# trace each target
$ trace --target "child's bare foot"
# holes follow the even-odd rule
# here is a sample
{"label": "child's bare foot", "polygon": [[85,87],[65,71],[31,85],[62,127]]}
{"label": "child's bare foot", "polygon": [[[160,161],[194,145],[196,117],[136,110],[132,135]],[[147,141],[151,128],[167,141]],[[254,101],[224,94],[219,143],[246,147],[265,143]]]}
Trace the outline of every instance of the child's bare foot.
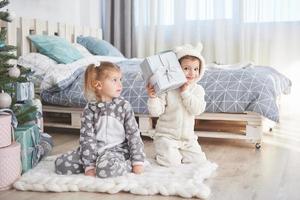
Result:
{"label": "child's bare foot", "polygon": [[96,176],[96,172],[95,169],[91,169],[85,172],[85,176],[90,176],[95,177]]}
{"label": "child's bare foot", "polygon": [[143,166],[141,165],[134,165],[132,168],[133,173],[137,174],[141,174],[143,171]]}

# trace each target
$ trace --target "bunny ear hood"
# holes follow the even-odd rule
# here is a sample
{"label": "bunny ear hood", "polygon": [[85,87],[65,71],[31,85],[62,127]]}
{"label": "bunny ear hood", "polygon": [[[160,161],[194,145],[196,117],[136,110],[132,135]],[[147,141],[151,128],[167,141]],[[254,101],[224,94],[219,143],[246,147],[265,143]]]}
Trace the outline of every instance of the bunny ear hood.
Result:
{"label": "bunny ear hood", "polygon": [[201,64],[200,72],[198,80],[200,80],[204,74],[205,70],[205,61],[201,54],[203,47],[202,43],[198,43],[195,47],[189,44],[184,44],[186,45],[176,47],[174,48],[174,52],[176,53],[178,60],[187,55],[196,57],[200,60]]}

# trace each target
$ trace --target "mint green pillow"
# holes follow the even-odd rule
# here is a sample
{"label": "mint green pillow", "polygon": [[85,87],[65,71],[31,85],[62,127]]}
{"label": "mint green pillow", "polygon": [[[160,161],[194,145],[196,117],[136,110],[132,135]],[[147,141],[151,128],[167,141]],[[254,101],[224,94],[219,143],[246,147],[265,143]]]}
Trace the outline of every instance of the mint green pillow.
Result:
{"label": "mint green pillow", "polygon": [[77,38],[77,42],[89,50],[89,52],[90,52],[95,55],[110,56],[120,57],[124,57],[120,51],[118,49],[108,42],[104,40],[99,39],[94,37],[88,36],[78,36]]}
{"label": "mint green pillow", "polygon": [[83,57],[79,51],[66,40],[57,36],[36,35],[30,35],[32,36],[28,36],[28,37],[32,42],[38,51],[39,52],[55,60],[56,62],[65,64],[73,62],[79,59],[83,58]]}

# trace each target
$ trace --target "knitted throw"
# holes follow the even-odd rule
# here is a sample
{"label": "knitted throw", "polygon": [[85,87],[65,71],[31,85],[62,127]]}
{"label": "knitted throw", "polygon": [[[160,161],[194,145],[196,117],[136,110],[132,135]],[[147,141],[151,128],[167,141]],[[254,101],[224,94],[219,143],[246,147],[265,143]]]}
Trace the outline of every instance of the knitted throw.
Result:
{"label": "knitted throw", "polygon": [[165,196],[174,195],[180,196],[186,198],[200,198],[204,199],[209,197],[210,193],[210,188],[202,182],[206,179],[216,170],[217,165],[208,161],[200,165],[198,164],[183,164],[177,167],[168,167],[170,168],[159,166],[153,159],[148,159],[148,165],[147,163],[143,174],[137,175],[132,173],[119,177],[103,179],[85,176],[83,174],[75,175],[57,175],[54,171],[54,161],[57,156],[52,156],[46,158],[38,164],[35,168],[30,170],[21,177],[18,181],[14,183],[14,187],[19,190],[27,191],[52,192],[68,192],[72,191],[99,192],[103,192],[113,194],[123,191],[139,195],[153,195],[160,194]]}

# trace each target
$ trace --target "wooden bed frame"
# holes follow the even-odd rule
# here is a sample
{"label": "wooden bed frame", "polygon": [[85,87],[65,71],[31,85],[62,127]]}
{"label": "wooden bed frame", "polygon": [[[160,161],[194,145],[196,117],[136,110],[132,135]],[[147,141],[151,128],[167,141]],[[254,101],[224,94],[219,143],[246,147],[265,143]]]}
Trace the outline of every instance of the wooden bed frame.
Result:
{"label": "wooden bed frame", "polygon": [[[261,140],[264,132],[268,131],[274,126],[273,122],[263,117],[256,113],[252,112],[245,113],[204,113],[196,117],[196,120],[215,120],[235,122],[245,122],[245,133],[237,133],[217,131],[194,131],[200,137],[218,138],[239,139],[247,140],[255,144],[255,146],[258,150],[261,146]],[[47,105],[43,105],[44,121],[44,126],[49,127],[72,128],[79,129],[81,125],[80,122],[80,116],[84,108],[76,108],[59,106]],[[148,115],[142,114],[135,114],[136,117],[139,124],[140,131],[143,136],[147,136],[152,138],[155,131],[153,124],[153,118]],[[60,116],[60,114],[64,114]]]}
{"label": "wooden bed frame", "polygon": [[[55,35],[66,38],[69,42],[75,42],[78,35],[93,36],[98,38],[102,38],[102,33],[101,29],[94,29],[86,27],[80,27],[67,25],[63,23],[55,23],[33,19],[19,18],[10,23],[1,22],[1,27],[6,27],[8,32],[7,39],[8,44],[17,46],[18,48],[17,55],[24,55],[35,50],[32,46],[30,41],[27,39],[27,35],[34,34]],[[204,113],[196,117],[196,120],[217,120],[237,122],[245,122],[245,133],[241,134],[226,132],[198,131],[194,132],[200,137],[224,138],[239,139],[243,139],[248,140],[254,143],[258,150],[261,146],[261,141],[264,130],[265,132],[269,130],[276,124],[258,114],[253,112],[249,112],[245,113]],[[48,105],[43,105],[44,121],[44,126],[47,127],[71,128],[80,129],[80,115],[82,111],[82,108],[76,108]],[[142,135],[152,137],[154,132],[153,121],[149,115],[144,115],[136,114]]]}

